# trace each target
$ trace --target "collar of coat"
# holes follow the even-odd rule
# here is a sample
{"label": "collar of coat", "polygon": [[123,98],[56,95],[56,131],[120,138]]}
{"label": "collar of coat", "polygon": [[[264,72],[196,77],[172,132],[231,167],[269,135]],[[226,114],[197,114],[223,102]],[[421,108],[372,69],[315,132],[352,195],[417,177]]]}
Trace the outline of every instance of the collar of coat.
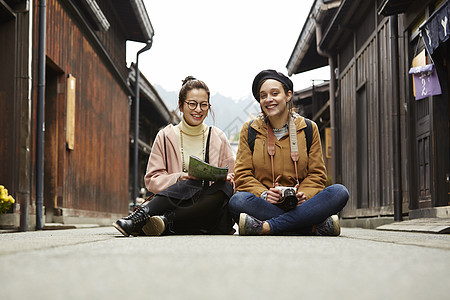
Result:
{"label": "collar of coat", "polygon": [[[261,113],[259,113],[254,121],[251,125],[251,127],[255,129],[258,132],[263,135],[267,135],[267,118]],[[293,116],[297,131],[299,131],[307,127],[304,117],[300,116],[298,113],[294,112],[291,115]]]}

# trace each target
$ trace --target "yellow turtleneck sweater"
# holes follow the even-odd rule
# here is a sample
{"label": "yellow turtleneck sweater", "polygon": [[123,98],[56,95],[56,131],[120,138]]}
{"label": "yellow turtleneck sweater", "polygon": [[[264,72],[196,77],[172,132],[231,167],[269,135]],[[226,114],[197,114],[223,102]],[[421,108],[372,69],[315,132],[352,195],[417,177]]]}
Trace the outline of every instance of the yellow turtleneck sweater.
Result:
{"label": "yellow turtleneck sweater", "polygon": [[[207,141],[208,127],[207,125],[203,123],[197,126],[192,126],[186,123],[183,117],[182,120],[178,125],[174,126],[174,130],[178,140],[181,154],[184,158],[183,172],[187,172],[189,165],[189,159],[190,155],[193,155],[203,160],[204,160],[206,141]],[[182,160],[183,163],[183,157]]]}

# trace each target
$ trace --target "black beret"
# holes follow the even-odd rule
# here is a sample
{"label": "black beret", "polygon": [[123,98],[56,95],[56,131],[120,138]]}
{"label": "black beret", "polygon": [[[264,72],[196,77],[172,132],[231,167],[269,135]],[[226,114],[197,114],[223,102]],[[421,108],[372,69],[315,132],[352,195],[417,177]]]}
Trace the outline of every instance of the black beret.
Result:
{"label": "black beret", "polygon": [[255,76],[252,86],[252,92],[256,100],[259,102],[259,90],[263,81],[267,79],[272,79],[276,80],[280,82],[290,90],[293,91],[293,83],[288,77],[281,73],[274,70],[273,70],[267,69],[269,70],[264,70]]}

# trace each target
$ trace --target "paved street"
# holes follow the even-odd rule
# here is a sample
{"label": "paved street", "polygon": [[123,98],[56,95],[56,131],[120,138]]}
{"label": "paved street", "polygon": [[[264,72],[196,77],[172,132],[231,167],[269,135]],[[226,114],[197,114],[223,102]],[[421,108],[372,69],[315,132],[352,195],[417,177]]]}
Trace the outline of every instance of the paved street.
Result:
{"label": "paved street", "polygon": [[341,237],[280,237],[200,236],[179,236],[124,238],[112,227],[95,228],[0,234],[0,299],[7,299],[308,299],[448,299],[450,292],[450,235],[442,235],[381,231],[352,228],[343,228]]}

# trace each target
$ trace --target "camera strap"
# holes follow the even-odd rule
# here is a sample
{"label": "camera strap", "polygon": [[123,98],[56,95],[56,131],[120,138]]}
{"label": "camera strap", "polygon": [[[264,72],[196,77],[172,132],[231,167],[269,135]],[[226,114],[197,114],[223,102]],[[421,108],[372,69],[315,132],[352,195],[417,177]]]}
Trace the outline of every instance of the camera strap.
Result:
{"label": "camera strap", "polygon": [[273,187],[275,187],[274,167],[273,162],[273,157],[275,154],[275,136],[273,130],[273,129],[270,124],[270,122],[267,123],[268,127],[268,143],[267,147],[268,153],[270,157],[271,161],[271,166],[273,182]]}
{"label": "camera strap", "polygon": [[294,163],[294,165],[296,176],[297,184],[299,184],[298,175],[298,171],[297,166],[299,158],[298,146],[297,139],[297,133],[295,124],[294,119],[291,115],[289,118],[289,136],[290,142],[291,158]]}
{"label": "camera strap", "polygon": [[[299,157],[296,128],[293,117],[289,117],[289,134],[290,146],[291,158],[294,163],[295,170],[297,183],[299,183],[298,178],[298,173],[297,164]],[[275,155],[275,137],[273,129],[269,122],[267,122],[268,130],[268,143],[267,150],[271,160],[271,166],[273,182],[273,187],[275,187],[275,183],[277,182],[281,175],[278,176],[276,181],[275,179],[274,172],[273,156]]]}

